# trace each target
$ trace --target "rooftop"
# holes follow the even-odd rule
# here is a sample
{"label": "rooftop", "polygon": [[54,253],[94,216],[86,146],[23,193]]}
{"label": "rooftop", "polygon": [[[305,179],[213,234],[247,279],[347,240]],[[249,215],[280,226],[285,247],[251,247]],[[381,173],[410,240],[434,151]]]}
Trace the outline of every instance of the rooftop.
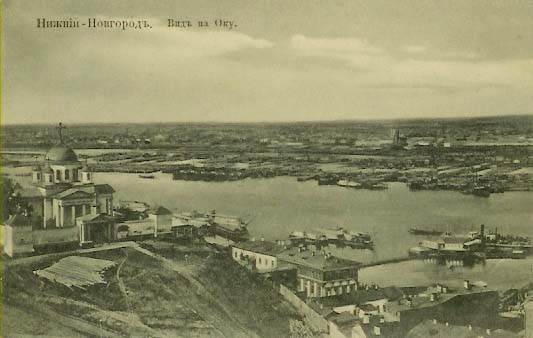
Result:
{"label": "rooftop", "polygon": [[54,162],[58,163],[67,162],[77,162],[78,158],[75,152],[69,147],[64,144],[65,143],[60,142],[49,150],[48,151],[45,156],[45,159]]}
{"label": "rooftop", "polygon": [[[462,288],[453,288],[455,289],[446,288],[446,292],[439,292],[439,288],[434,285],[425,288],[425,290],[416,294],[411,294],[411,296],[405,299],[400,300],[397,302],[389,302],[389,312],[394,313],[398,311],[401,311],[418,308],[428,308],[448,301],[459,296],[471,294],[478,294],[488,292],[498,292],[485,287],[481,287],[470,284],[470,289]],[[435,296],[432,301],[432,294],[436,295]]]}
{"label": "rooftop", "polygon": [[285,247],[274,242],[260,240],[262,241],[248,241],[236,243],[232,246],[241,249],[266,255],[275,256],[284,251],[287,250]]}
{"label": "rooftop", "polygon": [[325,255],[319,251],[316,251],[298,248],[292,247],[294,248],[289,249],[278,254],[278,259],[297,265],[301,265],[324,271],[354,268],[361,267],[362,263],[333,256],[329,254]]}
{"label": "rooftop", "polygon": [[172,213],[170,210],[162,206],[156,206],[152,208],[151,208],[147,211],[149,214],[156,215],[171,215]]}
{"label": "rooftop", "polygon": [[108,184],[97,184],[94,186],[96,194],[102,194],[113,193],[116,191]]}
{"label": "rooftop", "polygon": [[447,325],[444,323],[435,323],[430,320],[425,320],[416,326],[407,333],[407,338],[416,338],[439,337],[471,338],[484,337],[489,336],[495,338],[518,338],[519,335],[509,331],[505,331],[500,329],[487,332],[487,330],[482,328],[451,325]]}

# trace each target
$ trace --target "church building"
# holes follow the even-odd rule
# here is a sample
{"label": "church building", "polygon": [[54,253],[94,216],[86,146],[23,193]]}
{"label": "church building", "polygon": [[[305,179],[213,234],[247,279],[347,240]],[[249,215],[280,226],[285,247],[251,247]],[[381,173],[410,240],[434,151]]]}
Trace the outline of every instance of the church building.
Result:
{"label": "church building", "polygon": [[64,127],[59,123],[59,143],[45,153],[44,162],[32,168],[32,186],[23,188],[19,192],[22,199],[30,206],[31,214],[13,215],[3,223],[3,241],[5,253],[10,256],[30,253],[34,251],[42,251],[78,246],[89,246],[98,242],[107,242],[114,239],[113,197],[114,190],[109,184],[94,184],[93,179],[93,174],[87,165],[79,161],[75,152],[64,143],[61,131]]}

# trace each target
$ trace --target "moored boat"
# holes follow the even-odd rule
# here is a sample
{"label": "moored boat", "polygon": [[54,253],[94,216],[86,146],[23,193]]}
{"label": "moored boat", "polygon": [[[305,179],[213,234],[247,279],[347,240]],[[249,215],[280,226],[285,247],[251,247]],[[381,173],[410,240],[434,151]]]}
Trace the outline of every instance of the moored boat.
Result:
{"label": "moored boat", "polygon": [[434,229],[425,229],[415,228],[411,228],[410,230],[409,228],[409,233],[415,235],[420,235],[439,236],[441,235],[445,232]]}

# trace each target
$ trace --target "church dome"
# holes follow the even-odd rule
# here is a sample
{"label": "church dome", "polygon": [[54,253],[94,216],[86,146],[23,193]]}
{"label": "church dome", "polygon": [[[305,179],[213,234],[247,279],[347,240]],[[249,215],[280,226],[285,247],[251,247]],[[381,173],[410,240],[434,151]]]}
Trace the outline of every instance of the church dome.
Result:
{"label": "church dome", "polygon": [[52,162],[75,162],[79,160],[75,152],[69,147],[61,143],[60,143],[53,147],[46,153],[45,158],[46,159]]}

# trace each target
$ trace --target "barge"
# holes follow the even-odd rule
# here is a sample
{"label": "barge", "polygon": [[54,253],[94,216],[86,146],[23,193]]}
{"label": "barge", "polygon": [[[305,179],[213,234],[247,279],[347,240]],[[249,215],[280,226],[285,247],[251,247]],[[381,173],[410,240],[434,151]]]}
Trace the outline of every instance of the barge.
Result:
{"label": "barge", "polygon": [[339,246],[346,246],[358,249],[368,249],[372,250],[374,244],[370,235],[365,233],[357,232],[347,231],[343,227],[319,229],[315,232],[298,231],[298,230],[292,232],[289,236],[289,240],[294,244],[308,244],[322,246],[333,244]]}

